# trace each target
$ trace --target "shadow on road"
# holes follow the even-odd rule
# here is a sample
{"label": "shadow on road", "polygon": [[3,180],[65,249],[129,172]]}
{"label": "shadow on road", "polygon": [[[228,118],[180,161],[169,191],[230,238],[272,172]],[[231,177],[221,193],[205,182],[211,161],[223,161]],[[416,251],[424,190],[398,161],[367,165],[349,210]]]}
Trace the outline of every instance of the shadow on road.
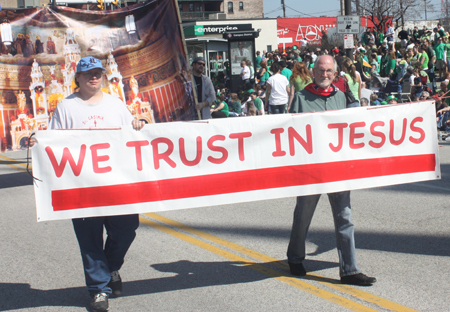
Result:
{"label": "shadow on road", "polygon": [[13,173],[0,175],[0,189],[14,187],[33,185],[33,179],[29,174],[21,172],[17,172],[19,173]]}
{"label": "shadow on road", "polygon": [[[287,262],[282,261],[259,263],[233,262],[229,261],[219,262],[193,262],[184,260],[170,263],[154,264],[150,266],[160,272],[171,272],[177,275],[167,277],[125,282],[123,284],[123,296],[133,296],[204,287],[256,282],[261,280],[289,275]],[[42,290],[31,288],[29,284],[19,283],[0,283],[0,311],[5,311],[41,307],[88,307],[89,298],[85,287],[79,287],[62,289]],[[320,270],[338,266],[337,263],[310,260],[305,263],[309,271]],[[334,283],[338,283],[338,280],[326,278],[306,276],[300,279]]]}
{"label": "shadow on road", "polygon": [[73,307],[86,307],[89,302],[86,289],[85,287],[81,287],[61,289],[43,290],[31,288],[29,284],[19,283],[0,283],[0,311],[5,311],[41,307],[50,306]]}

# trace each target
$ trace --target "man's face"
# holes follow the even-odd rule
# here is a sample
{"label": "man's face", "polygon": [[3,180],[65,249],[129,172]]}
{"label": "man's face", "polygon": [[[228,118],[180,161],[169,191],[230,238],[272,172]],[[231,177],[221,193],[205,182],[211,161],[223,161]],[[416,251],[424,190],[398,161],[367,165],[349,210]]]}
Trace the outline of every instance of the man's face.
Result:
{"label": "man's face", "polygon": [[193,68],[194,74],[199,75],[203,73],[205,66],[205,62],[203,61],[199,61],[194,63],[193,64]]}
{"label": "man's face", "polygon": [[315,82],[316,85],[324,89],[327,89],[332,83],[336,75],[336,73],[334,67],[334,62],[332,57],[327,55],[328,56],[322,56],[319,60],[319,61],[314,68],[313,71]]}
{"label": "man's face", "polygon": [[397,104],[397,100],[393,99],[392,99],[388,101],[388,104]]}
{"label": "man's face", "polygon": [[244,43],[242,42],[238,42],[238,48],[241,49],[244,47]]}
{"label": "man's face", "polygon": [[245,67],[246,64],[245,61],[242,61],[241,63],[241,67]]}
{"label": "man's face", "polygon": [[76,74],[76,79],[79,84],[80,88],[80,91],[84,91],[95,92],[100,90],[102,86],[103,72],[101,69],[93,69],[84,72],[80,72]]}

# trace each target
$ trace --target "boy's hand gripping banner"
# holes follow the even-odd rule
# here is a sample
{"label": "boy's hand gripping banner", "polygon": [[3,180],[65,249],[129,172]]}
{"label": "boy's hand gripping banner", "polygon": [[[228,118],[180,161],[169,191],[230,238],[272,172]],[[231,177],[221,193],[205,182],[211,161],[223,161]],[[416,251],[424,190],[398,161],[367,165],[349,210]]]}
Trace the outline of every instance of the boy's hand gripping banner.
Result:
{"label": "boy's hand gripping banner", "polygon": [[440,179],[440,172],[434,102],[421,102],[380,107],[356,108],[328,112],[231,118],[196,122],[162,123],[146,125],[142,131],[135,131],[130,126],[115,130],[56,130],[38,131],[36,135],[37,143],[32,149],[34,176],[42,181],[35,181],[37,221],[149,212],[227,204],[267,199],[350,190],[436,179]]}

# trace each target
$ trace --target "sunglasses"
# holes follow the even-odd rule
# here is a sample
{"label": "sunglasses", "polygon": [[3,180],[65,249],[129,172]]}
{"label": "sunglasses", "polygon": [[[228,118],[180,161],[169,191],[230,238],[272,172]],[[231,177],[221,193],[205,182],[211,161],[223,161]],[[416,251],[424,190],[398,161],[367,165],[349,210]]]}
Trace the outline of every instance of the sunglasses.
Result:
{"label": "sunglasses", "polygon": [[94,77],[98,79],[102,78],[103,76],[103,71],[89,71],[85,72],[80,72],[80,74],[86,77],[92,78]]}

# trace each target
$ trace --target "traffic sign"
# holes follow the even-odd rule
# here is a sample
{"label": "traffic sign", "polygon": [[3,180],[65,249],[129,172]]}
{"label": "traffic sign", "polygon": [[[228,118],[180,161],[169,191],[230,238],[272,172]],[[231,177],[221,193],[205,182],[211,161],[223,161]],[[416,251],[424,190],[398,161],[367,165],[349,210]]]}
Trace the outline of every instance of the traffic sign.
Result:
{"label": "traffic sign", "polygon": [[359,34],[360,28],[360,22],[361,18],[358,16],[337,16],[337,33],[340,34]]}
{"label": "traffic sign", "polygon": [[354,47],[354,43],[353,36],[352,34],[344,34],[344,49],[352,49]]}

